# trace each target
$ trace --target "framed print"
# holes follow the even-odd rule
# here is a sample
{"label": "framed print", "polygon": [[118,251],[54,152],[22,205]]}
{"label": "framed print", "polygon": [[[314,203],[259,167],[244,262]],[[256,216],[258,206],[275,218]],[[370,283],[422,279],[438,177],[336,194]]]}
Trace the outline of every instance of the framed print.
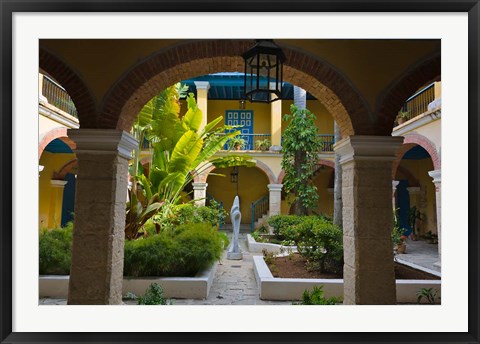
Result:
{"label": "framed print", "polygon": [[[124,1],[56,2],[1,0],[2,29],[1,48],[1,220],[0,342],[4,343],[37,342],[173,343],[220,342],[431,342],[478,343],[478,161],[479,1],[437,1],[400,3],[391,1],[231,2],[226,5],[216,2]],[[245,125],[236,135],[226,126],[228,109],[236,109],[229,121]],[[308,153],[303,157],[290,148],[302,146]],[[247,87],[262,96],[245,96]],[[271,78],[282,85],[280,94]]]}

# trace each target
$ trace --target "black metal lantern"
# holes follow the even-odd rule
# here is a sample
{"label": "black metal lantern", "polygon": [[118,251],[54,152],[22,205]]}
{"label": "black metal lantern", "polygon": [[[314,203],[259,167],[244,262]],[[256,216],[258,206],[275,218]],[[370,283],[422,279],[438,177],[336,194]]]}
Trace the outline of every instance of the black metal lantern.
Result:
{"label": "black metal lantern", "polygon": [[230,174],[230,179],[231,183],[238,183],[238,166],[234,166],[231,173]]}
{"label": "black metal lantern", "polygon": [[[269,103],[282,98],[283,72],[283,64],[286,58],[280,47],[273,42],[273,40],[262,39],[256,40],[256,44],[242,55],[245,62],[245,73],[244,80],[245,98],[253,102],[260,102]],[[277,95],[273,98],[271,95]]]}

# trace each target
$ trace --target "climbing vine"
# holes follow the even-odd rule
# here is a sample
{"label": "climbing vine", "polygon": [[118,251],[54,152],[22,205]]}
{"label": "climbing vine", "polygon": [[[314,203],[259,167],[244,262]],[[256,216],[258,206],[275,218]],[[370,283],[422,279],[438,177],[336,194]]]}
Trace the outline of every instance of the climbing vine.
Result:
{"label": "climbing vine", "polygon": [[291,114],[286,114],[283,119],[285,121],[290,121],[283,134],[282,154],[283,152],[282,167],[286,173],[283,182],[284,188],[287,193],[293,193],[294,197],[293,201],[296,215],[307,215],[309,209],[313,209],[317,207],[318,196],[316,187],[311,180],[314,174],[318,158],[318,149],[321,143],[318,134],[318,130],[314,122],[316,116],[307,109],[299,109],[293,104],[290,109]]}

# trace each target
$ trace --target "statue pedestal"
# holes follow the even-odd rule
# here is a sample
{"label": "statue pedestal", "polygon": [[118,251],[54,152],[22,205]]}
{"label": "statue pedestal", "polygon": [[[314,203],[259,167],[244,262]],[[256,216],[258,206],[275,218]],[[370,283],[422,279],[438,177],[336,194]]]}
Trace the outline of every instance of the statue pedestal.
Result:
{"label": "statue pedestal", "polygon": [[242,260],[243,258],[243,253],[241,252],[235,253],[237,252],[228,252],[227,255],[227,259],[230,260]]}

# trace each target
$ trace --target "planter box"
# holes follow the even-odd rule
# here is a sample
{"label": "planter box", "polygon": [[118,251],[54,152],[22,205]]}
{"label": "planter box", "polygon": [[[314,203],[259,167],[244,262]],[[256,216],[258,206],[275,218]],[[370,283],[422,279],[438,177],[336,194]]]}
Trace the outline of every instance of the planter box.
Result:
{"label": "planter box", "polygon": [[[162,286],[165,292],[164,295],[167,298],[206,299],[210,290],[218,263],[214,263],[212,267],[204,271],[199,272],[195,277],[140,277],[136,278],[124,277],[122,292],[124,296],[127,292],[131,292],[137,295],[143,295],[150,284],[155,282]],[[67,298],[68,292],[69,276],[44,275],[39,277],[39,297],[62,298]]]}
{"label": "planter box", "polygon": [[282,252],[281,253],[282,248],[287,251],[290,250],[293,252],[297,252],[297,247],[295,246],[283,246],[279,244],[256,242],[254,238],[249,234],[247,234],[247,241],[248,249],[250,253],[262,253],[264,249],[265,250],[271,253],[277,254],[281,254]]}
{"label": "planter box", "polygon": [[[274,278],[262,256],[254,256],[253,258],[255,275],[261,300],[300,300],[304,291],[313,288],[313,286],[323,285],[324,294],[326,298],[334,296],[343,299],[343,279],[307,279],[285,278]],[[439,290],[438,297],[441,297],[441,280],[396,280],[396,288],[397,302],[406,303],[416,303],[417,298],[416,293],[420,288],[434,288]]]}

